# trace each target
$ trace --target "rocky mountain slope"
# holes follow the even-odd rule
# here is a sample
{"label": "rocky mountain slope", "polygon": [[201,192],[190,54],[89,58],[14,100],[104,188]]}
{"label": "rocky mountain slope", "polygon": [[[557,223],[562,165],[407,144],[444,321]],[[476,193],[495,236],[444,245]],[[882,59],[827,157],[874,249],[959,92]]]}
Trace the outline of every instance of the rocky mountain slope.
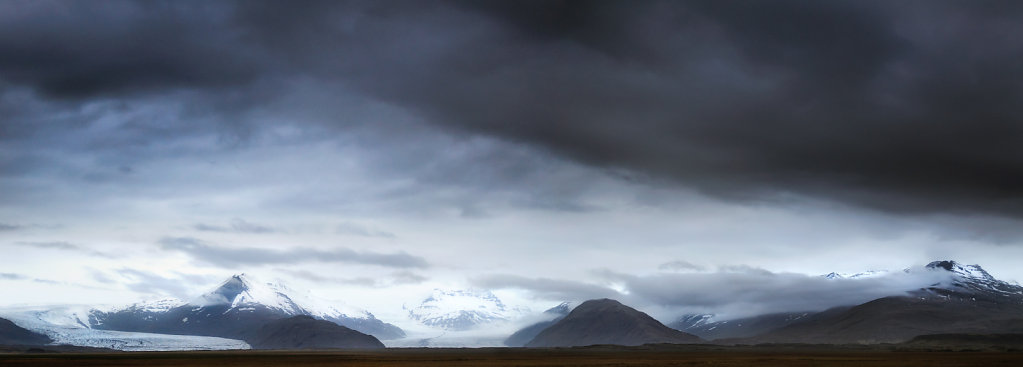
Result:
{"label": "rocky mountain slope", "polygon": [[545,316],[553,317],[550,320],[534,323],[515,332],[504,341],[504,346],[515,347],[521,347],[537,336],[541,332],[559,321],[569,314],[572,309],[572,304],[568,302],[564,302],[543,312]]}
{"label": "rocky mountain slope", "polygon": [[721,321],[711,321],[714,315],[697,315],[693,314],[683,316],[674,322],[667,324],[671,328],[692,334],[708,340],[751,337],[789,325],[806,320],[818,312],[794,312],[790,313],[775,313],[743,318]]}
{"label": "rocky mountain slope", "polygon": [[699,337],[669,328],[646,314],[611,299],[588,300],[574,309],[561,320],[540,332],[535,338],[524,345],[528,347],[557,347],[582,346],[600,344],[629,345],[640,345],[652,343],[671,343],[682,344],[703,342]]}
{"label": "rocky mountain slope", "polygon": [[0,318],[0,345],[42,345],[50,343],[52,340],[45,335],[33,332],[17,325],[9,320]]}
{"label": "rocky mountain slope", "polygon": [[328,321],[316,319],[310,316],[300,315],[268,322],[252,335],[249,340],[250,345],[255,349],[375,349],[384,348],[383,344],[376,338]]}

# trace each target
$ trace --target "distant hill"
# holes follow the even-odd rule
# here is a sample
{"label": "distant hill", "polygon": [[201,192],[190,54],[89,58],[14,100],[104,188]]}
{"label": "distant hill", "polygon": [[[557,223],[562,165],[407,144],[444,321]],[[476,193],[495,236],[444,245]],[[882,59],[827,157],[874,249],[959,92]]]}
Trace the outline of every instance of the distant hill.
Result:
{"label": "distant hill", "polygon": [[1023,333],[1023,287],[995,279],[977,265],[965,265],[950,261],[936,261],[927,265],[926,271],[949,272],[951,276],[948,281],[912,292],[905,296],[884,297],[852,307],[835,308],[751,338],[729,341],[738,343],[895,343],[907,341],[919,335],[957,333],[984,334],[1007,333]]}
{"label": "distant hill", "polygon": [[565,302],[545,311],[544,314],[554,318],[553,319],[532,324],[517,331],[507,338],[504,342],[505,345],[511,347],[520,347],[524,346],[541,332],[562,319],[569,314],[572,308],[570,303]]}
{"label": "distant hill", "polygon": [[45,335],[36,333],[18,326],[9,320],[0,318],[0,345],[44,345],[53,341]]}
{"label": "distant hill", "polygon": [[377,338],[328,321],[318,320],[306,315],[301,315],[269,322],[264,325],[247,340],[254,349],[376,349],[385,347]]}
{"label": "distant hill", "polygon": [[708,321],[714,315],[686,315],[671,323],[667,324],[671,328],[692,334],[708,340],[752,337],[761,334],[796,323],[807,320],[818,312],[794,312],[790,313],[775,313],[723,321]]}
{"label": "distant hill", "polygon": [[562,347],[607,344],[633,346],[654,343],[668,343],[683,344],[704,342],[699,337],[669,328],[646,314],[611,299],[597,299],[582,303],[561,320],[540,332],[537,336],[527,343],[525,347]]}

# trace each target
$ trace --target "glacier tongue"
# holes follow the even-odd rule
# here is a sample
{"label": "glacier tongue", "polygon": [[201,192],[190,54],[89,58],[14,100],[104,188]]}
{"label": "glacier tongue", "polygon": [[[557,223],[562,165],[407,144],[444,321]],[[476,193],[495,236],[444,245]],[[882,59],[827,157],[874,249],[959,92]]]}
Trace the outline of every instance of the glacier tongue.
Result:
{"label": "glacier tongue", "polygon": [[165,351],[188,350],[221,350],[250,349],[249,345],[243,341],[231,339],[212,337],[111,331],[92,329],[87,324],[90,308],[86,306],[59,306],[61,307],[39,308],[27,307],[0,310],[0,317],[5,318],[24,328],[46,335],[52,339],[54,345],[70,345],[105,348],[127,351]]}

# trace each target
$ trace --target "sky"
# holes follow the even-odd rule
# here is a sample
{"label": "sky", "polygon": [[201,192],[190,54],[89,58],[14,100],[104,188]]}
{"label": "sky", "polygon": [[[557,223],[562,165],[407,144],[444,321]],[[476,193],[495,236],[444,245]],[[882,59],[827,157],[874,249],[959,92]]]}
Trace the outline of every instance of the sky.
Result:
{"label": "sky", "polygon": [[687,311],[737,315],[859,302],[931,281],[926,277],[896,275],[866,282],[825,282],[819,274],[885,269],[895,271],[946,259],[981,265],[1000,280],[1023,281],[1023,88],[1023,3],[1012,1],[328,1],[2,1],[0,7],[0,284],[2,305],[51,303],[114,304],[161,297],[194,298],[234,273],[256,274],[395,318],[436,288],[492,290],[508,302],[542,309],[564,301],[612,296],[666,319]]}

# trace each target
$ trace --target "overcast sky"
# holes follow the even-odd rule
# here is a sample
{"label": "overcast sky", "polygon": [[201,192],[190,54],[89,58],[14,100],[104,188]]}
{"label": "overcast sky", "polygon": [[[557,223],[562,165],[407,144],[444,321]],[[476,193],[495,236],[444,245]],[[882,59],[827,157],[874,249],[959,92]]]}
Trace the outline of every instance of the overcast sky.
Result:
{"label": "overcast sky", "polygon": [[541,308],[569,299],[616,297],[665,315],[691,310],[822,308],[817,291],[832,291],[836,302],[865,301],[887,287],[913,287],[919,279],[853,285],[822,283],[817,274],[912,267],[943,258],[979,264],[1001,280],[1023,280],[1023,55],[1023,3],[1015,1],[362,1],[0,1],[0,286],[3,303],[115,303],[162,296],[192,298],[232,274],[243,272],[276,279],[385,314],[436,289],[491,288],[507,299]]}

